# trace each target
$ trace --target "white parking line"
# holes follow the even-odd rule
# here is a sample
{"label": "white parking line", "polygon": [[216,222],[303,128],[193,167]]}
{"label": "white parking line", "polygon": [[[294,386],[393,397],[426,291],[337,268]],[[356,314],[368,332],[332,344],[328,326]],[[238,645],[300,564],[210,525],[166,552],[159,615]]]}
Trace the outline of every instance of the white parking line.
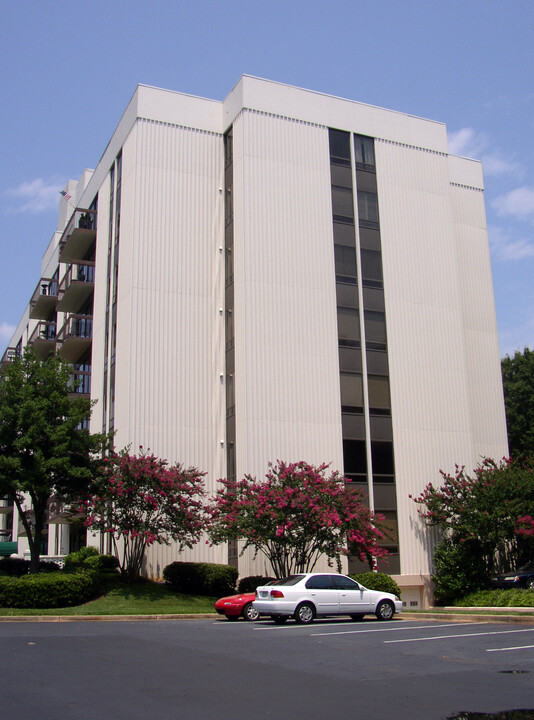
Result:
{"label": "white parking line", "polygon": [[518,650],[529,649],[534,648],[534,645],[529,645],[525,646],[518,646],[514,647],[500,648],[486,649],[486,652],[496,652],[512,650]]}
{"label": "white parking line", "polygon": [[314,637],[319,636],[326,636],[333,635],[331,636],[350,634],[389,632],[401,630],[417,630],[431,628],[455,627],[468,625],[481,624],[479,623],[452,623],[450,624],[428,625],[408,626],[382,627],[384,626],[366,629],[356,630],[351,630],[336,632],[313,633],[310,635]]}
{"label": "white parking line", "polygon": [[396,640],[384,641],[385,644],[394,643],[427,641],[432,640],[440,640],[454,638],[462,638],[489,635],[510,634],[524,632],[534,632],[534,628],[529,628],[529,629],[497,631],[492,631],[477,633],[451,635],[447,635],[418,638],[412,638]]}

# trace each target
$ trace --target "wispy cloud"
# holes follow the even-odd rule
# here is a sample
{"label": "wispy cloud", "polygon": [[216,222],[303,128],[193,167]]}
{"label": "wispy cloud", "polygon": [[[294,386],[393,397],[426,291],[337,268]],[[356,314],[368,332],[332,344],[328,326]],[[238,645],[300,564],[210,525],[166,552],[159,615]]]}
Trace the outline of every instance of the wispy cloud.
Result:
{"label": "wispy cloud", "polygon": [[502,229],[496,226],[489,226],[488,231],[491,253],[496,260],[507,261],[515,261],[524,259],[534,257],[534,241],[523,238]]}
{"label": "wispy cloud", "polygon": [[4,345],[10,341],[13,334],[15,330],[15,326],[9,324],[5,322],[0,322],[0,343]]}
{"label": "wispy cloud", "polygon": [[482,161],[484,172],[487,176],[493,176],[506,174],[510,175],[519,176],[523,175],[523,169],[521,165],[512,160],[505,157],[498,151],[489,149],[490,142],[486,135],[482,133],[478,133],[471,128],[463,128],[458,131],[449,133],[448,137],[449,149],[451,154],[478,159]]}
{"label": "wispy cloud", "polygon": [[492,205],[499,216],[512,217],[519,219],[534,219],[534,187],[530,186],[523,186],[513,190],[494,199]]}
{"label": "wispy cloud", "polygon": [[10,202],[7,209],[9,212],[22,213],[29,213],[36,214],[47,211],[57,209],[59,197],[59,191],[64,187],[65,181],[59,178],[55,177],[50,179],[38,178],[33,180],[24,182],[16,187],[3,191],[4,197],[8,198]]}

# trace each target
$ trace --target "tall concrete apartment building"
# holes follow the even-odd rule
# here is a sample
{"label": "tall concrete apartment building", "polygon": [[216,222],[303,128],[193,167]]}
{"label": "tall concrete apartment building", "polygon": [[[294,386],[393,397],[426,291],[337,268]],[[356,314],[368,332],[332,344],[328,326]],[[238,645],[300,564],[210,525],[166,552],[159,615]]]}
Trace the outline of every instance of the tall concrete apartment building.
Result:
{"label": "tall concrete apartment building", "polygon": [[[3,361],[29,343],[42,355],[55,349],[72,364],[80,389],[96,400],[90,429],[115,431],[117,448],[142,445],[160,456],[204,469],[209,492],[222,476],[265,475],[269,460],[328,462],[365,491],[372,509],[384,513],[391,530],[388,572],[396,576],[412,606],[423,604],[431,570],[431,538],[410,498],[457,463],[472,469],[483,456],[499,458],[508,453],[499,354],[480,162],[449,155],[444,124],[243,75],[223,102],[139,85],[95,169],[68,183],[60,203],[59,223],[42,261],[42,275]],[[241,576],[269,571],[258,558],[238,557],[239,547],[200,545],[180,558],[238,563]],[[65,554],[77,535],[51,507],[48,546],[49,555]],[[151,549],[146,570],[153,577],[178,556],[174,546]],[[348,570],[360,570],[359,562],[349,558]]]}

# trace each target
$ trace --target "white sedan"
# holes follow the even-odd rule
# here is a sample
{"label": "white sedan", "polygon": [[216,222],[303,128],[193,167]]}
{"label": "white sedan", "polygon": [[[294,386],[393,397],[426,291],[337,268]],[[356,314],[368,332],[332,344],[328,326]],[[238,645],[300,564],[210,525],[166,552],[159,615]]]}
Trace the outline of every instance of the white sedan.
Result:
{"label": "white sedan", "polygon": [[348,615],[354,620],[360,620],[367,614],[375,614],[379,620],[391,620],[395,613],[402,612],[402,601],[393,594],[368,589],[345,575],[333,573],[303,573],[289,576],[281,580],[274,586],[261,586],[257,588],[253,606],[262,615],[270,615],[275,623],[283,624],[292,616],[298,624],[307,624],[313,622],[314,618],[319,616]]}

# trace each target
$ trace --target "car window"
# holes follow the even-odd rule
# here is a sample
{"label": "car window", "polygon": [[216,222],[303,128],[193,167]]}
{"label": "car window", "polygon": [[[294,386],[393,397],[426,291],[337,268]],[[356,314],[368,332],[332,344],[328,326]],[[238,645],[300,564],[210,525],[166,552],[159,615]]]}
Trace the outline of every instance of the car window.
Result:
{"label": "car window", "polygon": [[307,589],[337,589],[335,578],[335,576],[329,575],[316,575],[311,577],[307,580],[305,585]]}
{"label": "car window", "polygon": [[292,575],[282,579],[278,581],[277,585],[283,585],[288,586],[297,584],[298,582],[304,578],[304,574],[300,574],[298,575]]}
{"label": "car window", "polygon": [[343,576],[338,576],[335,578],[338,589],[347,590],[360,590],[360,587],[358,583],[347,577]]}

